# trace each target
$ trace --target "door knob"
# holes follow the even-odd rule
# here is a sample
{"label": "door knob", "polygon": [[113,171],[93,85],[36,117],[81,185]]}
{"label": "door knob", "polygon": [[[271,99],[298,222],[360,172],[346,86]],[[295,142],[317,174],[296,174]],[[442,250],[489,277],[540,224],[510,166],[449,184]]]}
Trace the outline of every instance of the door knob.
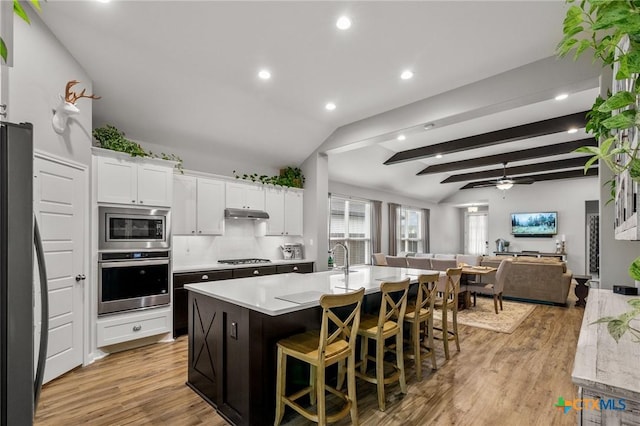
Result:
{"label": "door knob", "polygon": [[78,274],[77,276],[76,274],[75,280],[78,281],[82,281],[86,279],[86,278],[85,274]]}

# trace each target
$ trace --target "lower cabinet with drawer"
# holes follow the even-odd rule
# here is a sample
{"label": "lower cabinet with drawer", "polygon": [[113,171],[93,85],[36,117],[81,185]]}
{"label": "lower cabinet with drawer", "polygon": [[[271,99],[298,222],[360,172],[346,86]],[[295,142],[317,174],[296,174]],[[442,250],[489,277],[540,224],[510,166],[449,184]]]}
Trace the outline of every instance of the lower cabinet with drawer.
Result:
{"label": "lower cabinet with drawer", "polygon": [[101,347],[120,343],[136,339],[170,332],[171,312],[171,308],[160,308],[156,309],[150,309],[140,313],[135,313],[119,315],[98,319],[97,324],[97,346]]}
{"label": "lower cabinet with drawer", "polygon": [[233,278],[233,274],[232,270],[217,270],[211,271],[180,273],[173,274],[173,334],[174,338],[187,333],[188,325],[188,290],[184,289],[184,284],[196,283],[210,281],[224,280]]}
{"label": "lower cabinet with drawer", "polygon": [[173,275],[173,334],[174,338],[187,333],[188,329],[188,290],[184,289],[185,284],[240,278],[297,272],[300,273],[309,273],[313,272],[313,262],[302,263],[262,266],[247,267],[231,269],[175,273]]}

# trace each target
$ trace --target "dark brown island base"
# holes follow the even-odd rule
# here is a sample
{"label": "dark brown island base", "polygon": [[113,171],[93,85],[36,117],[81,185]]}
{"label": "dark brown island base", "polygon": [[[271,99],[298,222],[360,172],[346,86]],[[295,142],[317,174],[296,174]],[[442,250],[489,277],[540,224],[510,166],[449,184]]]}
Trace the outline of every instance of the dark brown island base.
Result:
{"label": "dark brown island base", "polygon": [[[320,328],[321,313],[319,298],[321,294],[329,293],[340,294],[364,287],[366,295],[363,310],[374,309],[379,302],[379,287],[382,281],[399,281],[408,277],[415,283],[419,274],[429,272],[414,269],[372,266],[355,267],[346,279],[342,272],[331,271],[308,274],[295,273],[185,285],[188,290],[189,342],[188,385],[215,408],[226,419],[234,425],[258,425],[273,424],[275,413],[276,364],[276,343],[281,339],[306,330]],[[308,383],[309,371],[291,359],[287,369],[287,390],[297,387],[303,388]]]}

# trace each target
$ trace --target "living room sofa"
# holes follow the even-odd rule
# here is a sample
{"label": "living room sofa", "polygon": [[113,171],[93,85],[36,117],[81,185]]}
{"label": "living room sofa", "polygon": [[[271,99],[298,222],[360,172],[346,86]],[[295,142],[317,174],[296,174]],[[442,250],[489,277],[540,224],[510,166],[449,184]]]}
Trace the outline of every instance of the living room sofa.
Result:
{"label": "living room sofa", "polygon": [[[524,256],[513,257],[513,264],[506,278],[503,293],[505,297],[517,298],[566,305],[572,278],[572,271],[566,268],[566,263],[555,259]],[[484,256],[480,262],[481,266],[488,266],[497,268],[505,256]],[[491,282],[495,277],[491,274],[482,279],[486,282]]]}
{"label": "living room sofa", "polygon": [[[571,270],[567,270],[566,263],[554,258],[541,258],[530,256],[518,256],[513,259],[513,265],[506,279],[503,295],[507,297],[565,305],[567,300],[573,274]],[[457,254],[408,253],[401,253],[409,256],[395,256],[394,259],[403,258],[430,258],[430,269],[443,270],[456,267],[463,263],[467,265],[475,266],[479,265],[497,268],[505,256],[481,256]],[[495,273],[482,276],[482,282],[490,283],[495,281]]]}

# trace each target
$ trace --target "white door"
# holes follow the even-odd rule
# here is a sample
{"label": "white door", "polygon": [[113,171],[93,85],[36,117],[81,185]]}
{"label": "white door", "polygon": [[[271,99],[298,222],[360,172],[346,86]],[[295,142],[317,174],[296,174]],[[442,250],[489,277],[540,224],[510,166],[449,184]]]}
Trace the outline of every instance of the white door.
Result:
{"label": "white door", "polygon": [[85,224],[85,213],[86,195],[85,188],[86,176],[84,170],[39,158],[34,158],[34,208],[40,229],[45,257],[45,262],[48,280],[49,316],[49,336],[44,381],[49,381],[81,364],[83,357],[83,337],[84,286],[89,284],[84,280],[75,280],[87,274],[84,263],[84,245],[83,232]]}

